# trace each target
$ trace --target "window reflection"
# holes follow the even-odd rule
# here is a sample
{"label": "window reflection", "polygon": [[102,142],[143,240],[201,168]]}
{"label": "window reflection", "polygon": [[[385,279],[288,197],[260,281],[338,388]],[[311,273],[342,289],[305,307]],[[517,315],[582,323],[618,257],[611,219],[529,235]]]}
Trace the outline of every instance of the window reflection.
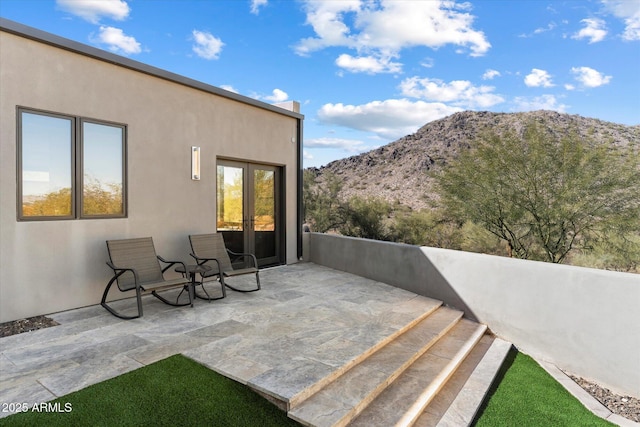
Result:
{"label": "window reflection", "polygon": [[20,179],[18,187],[18,219],[33,220],[114,217],[126,217],[126,159],[126,126],[86,120],[81,118],[59,114],[22,110],[18,110],[19,124],[18,175]]}
{"label": "window reflection", "polygon": [[72,215],[72,138],[73,120],[64,118],[23,112],[21,116],[22,198],[22,215],[26,217],[41,216],[67,217]]}
{"label": "window reflection", "polygon": [[275,231],[275,190],[274,171],[257,169],[254,172],[254,197],[255,221],[254,230],[259,231]]}
{"label": "window reflection", "polygon": [[83,188],[82,211],[83,215],[122,215],[124,211],[122,192],[123,188],[123,128],[119,127],[87,122],[83,122]]}
{"label": "window reflection", "polygon": [[232,167],[219,165],[217,168],[217,231],[243,231],[243,169]]}

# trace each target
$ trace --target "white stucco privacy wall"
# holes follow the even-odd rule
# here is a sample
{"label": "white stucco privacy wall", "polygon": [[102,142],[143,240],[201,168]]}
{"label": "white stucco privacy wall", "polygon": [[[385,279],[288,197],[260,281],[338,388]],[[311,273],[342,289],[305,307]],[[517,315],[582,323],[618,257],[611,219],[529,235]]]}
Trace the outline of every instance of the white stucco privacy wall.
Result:
{"label": "white stucco privacy wall", "polygon": [[485,324],[497,335],[511,342],[524,352],[553,363],[562,369],[599,383],[615,391],[640,397],[640,275],[514,259],[436,248],[422,247],[314,233],[305,233],[305,260],[356,274],[406,289],[419,294],[441,300],[446,304],[464,310],[467,317]]}
{"label": "white stucco privacy wall", "polygon": [[[222,158],[277,166],[282,169],[284,185],[284,263],[298,261],[299,213],[298,183],[301,165],[300,154],[303,116],[298,112],[276,107],[3,19],[0,25],[0,322],[99,303],[111,271],[104,263],[108,259],[105,239],[152,236],[158,253],[166,258],[190,261],[188,234],[208,233],[216,231],[216,161]],[[85,219],[42,221],[19,221],[17,217],[17,107],[21,107],[127,125],[128,217],[119,219]],[[191,180],[191,146],[201,146],[201,181]]]}

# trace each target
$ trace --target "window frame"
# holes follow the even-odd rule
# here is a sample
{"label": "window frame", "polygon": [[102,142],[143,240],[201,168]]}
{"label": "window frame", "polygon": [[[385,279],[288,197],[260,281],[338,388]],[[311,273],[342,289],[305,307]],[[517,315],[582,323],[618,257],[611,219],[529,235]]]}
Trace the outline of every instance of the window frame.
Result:
{"label": "window frame", "polygon": [[[17,220],[21,222],[42,221],[54,221],[84,219],[105,219],[128,218],[128,128],[126,124],[84,117],[25,107],[16,106],[16,133],[16,210]],[[70,120],[71,124],[70,150],[71,164],[71,214],[62,216],[24,216],[23,204],[23,113],[45,116],[62,119]],[[113,214],[83,215],[84,189],[84,142],[83,123],[89,123],[121,128],[122,132],[122,213]]]}
{"label": "window frame", "polygon": [[[127,186],[127,125],[101,120],[79,117],[77,121],[77,133],[80,137],[76,143],[77,150],[79,155],[76,164],[76,182],[78,183],[76,193],[77,204],[76,211],[79,219],[100,219],[123,218],[127,218],[127,193],[128,195]],[[84,124],[87,123],[115,127],[122,129],[122,154],[121,159],[122,173],[121,177],[122,187],[122,214],[98,214],[92,215],[84,214],[84,168],[85,164],[84,149]]]}

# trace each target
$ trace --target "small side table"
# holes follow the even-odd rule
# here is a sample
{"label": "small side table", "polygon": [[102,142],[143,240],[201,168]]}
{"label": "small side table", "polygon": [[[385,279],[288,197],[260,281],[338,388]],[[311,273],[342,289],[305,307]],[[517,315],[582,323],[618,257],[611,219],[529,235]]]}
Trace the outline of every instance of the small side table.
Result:
{"label": "small side table", "polygon": [[189,275],[190,281],[190,291],[192,290],[193,294],[195,294],[191,296],[194,297],[209,301],[216,300],[224,298],[224,296],[215,298],[210,297],[203,284],[202,288],[207,296],[205,297],[198,294],[195,290],[196,285],[202,284],[196,281],[196,275],[203,273],[211,269],[209,266],[193,264],[188,264],[190,265],[186,265],[186,270],[181,266],[176,266],[175,271],[184,275]]}

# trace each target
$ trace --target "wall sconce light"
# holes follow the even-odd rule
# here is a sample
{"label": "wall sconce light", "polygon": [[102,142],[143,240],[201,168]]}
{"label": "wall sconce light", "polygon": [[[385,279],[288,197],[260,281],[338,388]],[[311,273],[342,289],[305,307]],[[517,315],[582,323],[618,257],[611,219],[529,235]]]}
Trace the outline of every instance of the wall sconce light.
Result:
{"label": "wall sconce light", "polygon": [[196,146],[191,146],[191,165],[192,173],[191,180],[200,180],[200,147]]}

